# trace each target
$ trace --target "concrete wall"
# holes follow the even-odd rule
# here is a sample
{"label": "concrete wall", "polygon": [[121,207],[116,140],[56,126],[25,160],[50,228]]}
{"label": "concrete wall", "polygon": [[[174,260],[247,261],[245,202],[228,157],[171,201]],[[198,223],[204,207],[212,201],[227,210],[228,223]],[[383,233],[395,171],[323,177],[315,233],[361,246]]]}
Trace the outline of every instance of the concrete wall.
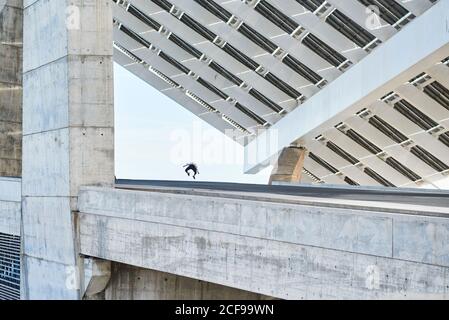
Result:
{"label": "concrete wall", "polygon": [[104,296],[106,300],[228,300],[232,299],[239,300],[266,300],[271,298],[265,296],[219,285],[166,273],[140,268],[118,263],[113,263],[111,279],[105,291]]}
{"label": "concrete wall", "polygon": [[112,14],[111,1],[24,0],[24,56],[23,145],[22,198],[23,220],[23,298],[34,299],[78,299],[80,288],[76,277],[79,271],[76,250],[72,212],[77,210],[78,189],[80,185],[112,185],[114,181],[113,92],[112,27]]}
{"label": "concrete wall", "polygon": [[22,29],[23,19],[22,0],[2,0],[0,3],[0,176],[21,177],[22,120]]}
{"label": "concrete wall", "polygon": [[0,177],[0,233],[4,233],[4,234],[20,236],[21,203],[21,183],[20,179],[14,178],[8,178]]}
{"label": "concrete wall", "polygon": [[282,204],[249,196],[245,199],[234,198],[230,195],[203,196],[88,188],[82,188],[80,196],[80,248],[82,254],[214,283],[279,298],[292,299],[338,299],[449,298],[449,219],[447,215],[435,216],[419,215],[412,205],[392,211],[387,205],[383,211],[365,206],[347,209],[298,204]]}

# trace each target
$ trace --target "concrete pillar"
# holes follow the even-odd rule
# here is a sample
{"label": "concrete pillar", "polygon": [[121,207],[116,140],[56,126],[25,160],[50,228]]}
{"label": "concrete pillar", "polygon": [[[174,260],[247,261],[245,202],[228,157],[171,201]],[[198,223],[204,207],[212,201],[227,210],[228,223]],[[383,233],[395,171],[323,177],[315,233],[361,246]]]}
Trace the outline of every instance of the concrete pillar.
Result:
{"label": "concrete pillar", "polygon": [[22,26],[23,22],[22,15],[23,13],[22,0],[0,0],[0,176],[15,177],[21,176],[22,122]]}
{"label": "concrete pillar", "polygon": [[83,185],[97,185],[112,186],[114,182],[113,90],[112,9],[111,0],[25,0],[24,4],[23,127],[22,218],[23,249],[22,264],[22,299],[80,299],[80,262],[76,251],[74,214],[77,210],[77,199],[79,187]]}
{"label": "concrete pillar", "polygon": [[282,150],[275,165],[271,174],[269,183],[270,185],[274,182],[289,182],[296,183],[300,182],[304,162],[306,154],[306,150],[300,147],[290,146]]}
{"label": "concrete pillar", "polygon": [[88,300],[104,300],[104,294],[105,289],[109,282],[111,277],[111,261],[104,260],[93,258],[85,258],[84,261],[83,270],[84,280],[82,277],[81,291],[83,299]]}

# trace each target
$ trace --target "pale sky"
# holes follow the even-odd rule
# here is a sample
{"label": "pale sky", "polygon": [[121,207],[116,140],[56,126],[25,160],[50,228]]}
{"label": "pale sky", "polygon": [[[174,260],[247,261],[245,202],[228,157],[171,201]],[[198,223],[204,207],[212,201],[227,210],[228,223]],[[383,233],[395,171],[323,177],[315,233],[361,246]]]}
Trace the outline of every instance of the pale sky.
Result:
{"label": "pale sky", "polygon": [[243,175],[243,147],[229,139],[223,134],[176,103],[120,66],[115,63],[115,126],[116,152],[115,169],[117,178],[130,179],[187,180],[192,180],[183,170],[182,166],[190,161],[198,164],[200,173],[197,177],[197,181],[216,181],[267,184],[271,171],[270,167],[255,175]]}

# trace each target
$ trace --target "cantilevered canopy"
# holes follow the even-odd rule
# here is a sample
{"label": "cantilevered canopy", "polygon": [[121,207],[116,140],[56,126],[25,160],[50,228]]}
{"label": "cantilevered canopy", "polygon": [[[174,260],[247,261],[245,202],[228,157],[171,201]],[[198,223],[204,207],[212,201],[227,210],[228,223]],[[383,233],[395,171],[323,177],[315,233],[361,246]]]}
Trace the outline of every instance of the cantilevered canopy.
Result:
{"label": "cantilevered canopy", "polygon": [[[127,69],[221,131],[232,130],[235,139],[243,145],[254,145],[261,129],[276,128],[280,130],[290,130],[281,123],[294,121],[301,127],[301,118],[296,118],[297,110],[305,106],[343,74],[358,66],[365,57],[383,49],[384,43],[427,11],[437,1],[425,0],[404,1],[396,0],[209,0],[114,0],[114,32],[115,60]],[[319,132],[313,139],[297,136],[284,144],[300,142],[310,151],[305,164],[306,181],[314,182],[360,184],[394,186],[409,186],[441,179],[449,169],[449,135],[443,122],[449,118],[448,62],[443,58],[433,62],[432,67],[418,72],[406,82],[392,88],[334,124],[324,123],[315,127]],[[246,169],[259,168],[271,157],[267,157]],[[351,83],[347,83],[347,92],[351,91]]]}

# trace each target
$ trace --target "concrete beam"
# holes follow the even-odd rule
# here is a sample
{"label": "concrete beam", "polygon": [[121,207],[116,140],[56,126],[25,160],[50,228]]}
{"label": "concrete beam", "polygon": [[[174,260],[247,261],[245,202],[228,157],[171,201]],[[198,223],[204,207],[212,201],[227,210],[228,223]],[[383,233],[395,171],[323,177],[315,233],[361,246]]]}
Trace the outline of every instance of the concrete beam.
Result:
{"label": "concrete beam", "polygon": [[[288,115],[275,124],[272,128],[255,139],[245,147],[245,173],[255,173],[269,165],[279,152],[285,147],[295,143],[307,146],[308,141],[312,140],[328,128],[331,128],[350,117],[355,113],[406,82],[421,72],[430,68],[439,61],[449,56],[449,35],[447,24],[449,17],[449,1],[440,1],[413,21],[405,28],[364,59]],[[279,138],[276,148],[266,149],[266,144],[270,139],[271,131],[277,132]]]}
{"label": "concrete beam", "polygon": [[23,160],[22,197],[23,235],[23,288],[22,297],[28,299],[80,299],[80,272],[75,242],[72,212],[77,210],[77,198],[79,185],[100,185],[111,186],[114,182],[113,89],[112,1],[69,1],[25,0],[24,5],[24,45]]}
{"label": "concrete beam", "polygon": [[21,0],[4,0],[0,2],[0,176],[18,177],[21,176],[22,138],[22,46],[23,8]]}
{"label": "concrete beam", "polygon": [[302,171],[306,155],[306,151],[304,148],[296,147],[291,146],[283,149],[280,154],[271,174],[269,182],[270,186],[274,182],[290,182],[295,183],[300,182],[301,178]]}
{"label": "concrete beam", "polygon": [[418,214],[413,206],[403,204],[403,209],[388,209],[388,203],[383,212],[366,204],[350,208],[324,207],[312,201],[308,204],[280,203],[266,195],[263,200],[256,195],[247,196],[227,194],[207,196],[91,188],[82,188],[80,195],[80,207],[79,224],[81,253],[86,255],[200,280],[283,299],[390,299],[401,298],[448,299],[449,273],[449,219],[444,215],[434,217]]}

